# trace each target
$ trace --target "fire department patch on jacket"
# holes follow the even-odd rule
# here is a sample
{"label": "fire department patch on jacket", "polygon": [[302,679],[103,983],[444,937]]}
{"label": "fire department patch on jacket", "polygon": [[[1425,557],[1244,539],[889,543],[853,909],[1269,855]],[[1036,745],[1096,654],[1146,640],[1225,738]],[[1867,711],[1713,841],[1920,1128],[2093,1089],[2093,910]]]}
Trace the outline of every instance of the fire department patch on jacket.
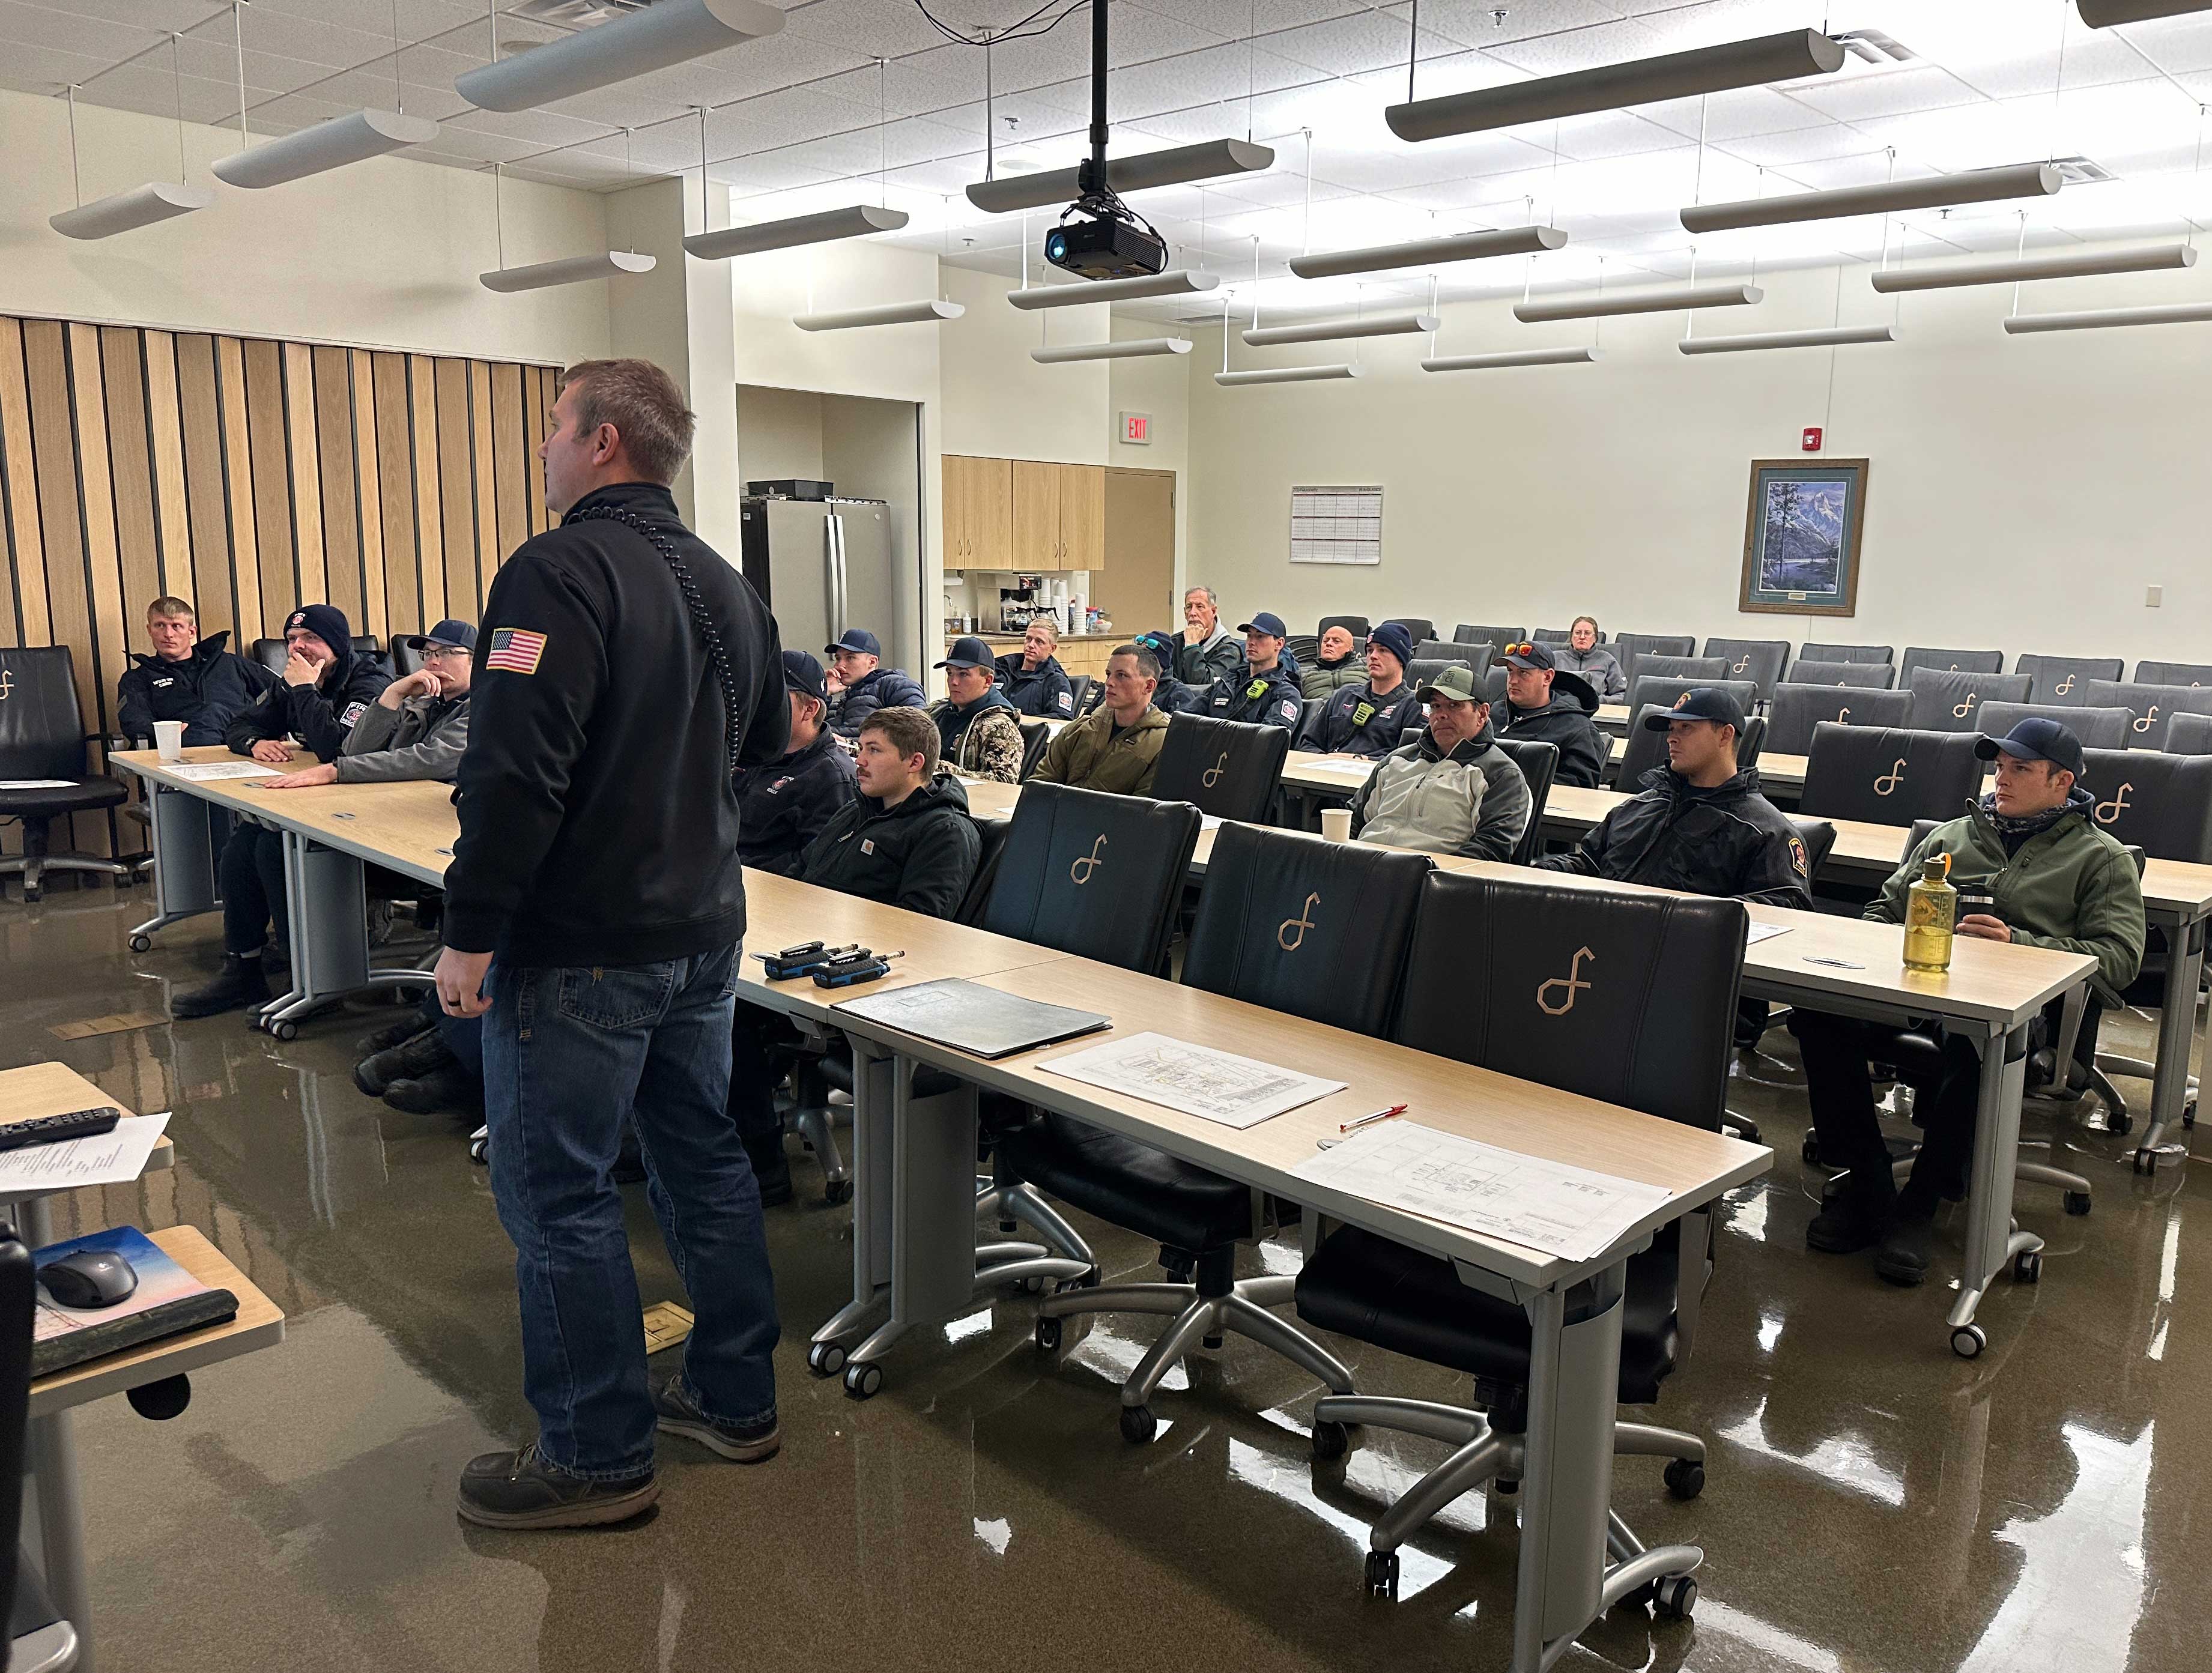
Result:
{"label": "fire department patch on jacket", "polygon": [[347,706],[339,717],[340,724],[349,727],[356,722],[366,711],[368,705],[365,702],[357,700]]}

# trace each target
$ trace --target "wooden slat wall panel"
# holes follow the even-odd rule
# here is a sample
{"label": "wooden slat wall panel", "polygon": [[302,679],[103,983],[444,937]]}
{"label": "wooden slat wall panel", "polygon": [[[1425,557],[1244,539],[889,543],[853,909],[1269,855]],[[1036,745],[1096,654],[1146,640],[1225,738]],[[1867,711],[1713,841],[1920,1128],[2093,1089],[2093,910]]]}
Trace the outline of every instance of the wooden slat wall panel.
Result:
{"label": "wooden slat wall panel", "polygon": [[379,476],[380,469],[372,365],[368,350],[349,350],[348,356],[361,570],[363,591],[362,629],[384,639],[390,633],[386,603],[386,578],[383,554]]}
{"label": "wooden slat wall panel", "polygon": [[[497,497],[494,484],[495,461],[493,442],[491,383],[489,367],[476,361],[465,362],[468,374],[471,468],[475,487],[474,506],[479,591],[475,603],[480,607],[505,554],[497,539]],[[472,617],[481,614],[480,608],[471,610]]]}
{"label": "wooden slat wall panel", "polygon": [[263,616],[238,635],[244,651],[255,638],[273,636],[274,627],[298,600],[300,590],[291,512],[291,470],[286,434],[282,344],[256,341],[244,343],[247,415]]}
{"label": "wooden slat wall panel", "polygon": [[192,598],[195,586],[173,337],[168,332],[149,330],[141,333],[149,431],[155,489],[154,513],[159,543],[161,591]]}
{"label": "wooden slat wall panel", "polygon": [[[216,340],[218,395],[221,407],[228,528],[231,543],[231,570],[240,627],[239,639],[248,641],[259,635],[269,607],[262,591],[244,346],[238,339],[226,337]],[[234,640],[233,650],[248,648]]]}
{"label": "wooden slat wall panel", "polygon": [[116,684],[127,666],[119,554],[99,327],[74,324],[68,327],[73,420],[76,427],[88,591],[93,613],[94,639],[89,659],[94,669],[94,702],[84,709],[87,732],[105,734],[109,729]]}
{"label": "wooden slat wall panel", "polygon": [[215,339],[204,335],[190,334],[175,338],[176,377],[184,446],[185,485],[193,561],[188,592],[203,633],[236,629],[229,501],[226,489],[222,416],[218,395]]}
{"label": "wooden slat wall panel", "polygon": [[553,385],[556,374],[545,367],[526,367],[523,368],[524,393],[528,421],[526,431],[528,483],[527,489],[531,532],[543,532],[550,524],[550,515],[544,504],[544,464],[538,452],[548,432],[548,413],[553,401]]}
{"label": "wooden slat wall panel", "polygon": [[52,643],[45,574],[45,562],[21,327],[14,318],[0,318],[0,482],[4,482],[7,498],[5,533],[14,575],[11,640],[28,647]]}
{"label": "wooden slat wall panel", "polygon": [[470,620],[480,615],[474,524],[474,489],[471,460],[470,421],[465,362],[442,358],[434,363],[441,512],[446,585],[445,611],[449,615],[465,614]]}
{"label": "wooden slat wall panel", "polygon": [[[143,332],[125,328],[105,328],[99,333],[106,395],[107,437],[113,484],[113,506],[121,566],[123,608],[125,631],[136,634],[149,601],[162,591],[144,379]],[[143,645],[132,644],[123,648],[144,650]]]}
{"label": "wooden slat wall panel", "polygon": [[424,621],[427,627],[447,616],[447,607],[442,512],[441,464],[442,453],[439,433],[434,363],[427,356],[412,355],[408,360],[408,385],[415,488],[414,501]]}
{"label": "wooden slat wall panel", "polygon": [[52,321],[26,321],[22,329],[52,642],[71,646],[82,708],[88,719],[98,712],[92,686],[91,621],[81,521],[79,472],[72,428],[63,326]]}
{"label": "wooden slat wall panel", "polygon": [[414,513],[415,474],[411,435],[411,412],[404,356],[381,352],[371,356],[375,438],[378,460],[378,510],[386,582],[386,603],[390,633],[396,634],[425,631],[436,619],[424,617]]}
{"label": "wooden slat wall panel", "polygon": [[358,523],[358,496],[351,411],[351,389],[347,353],[342,349],[318,346],[312,352],[327,600],[343,612],[356,633],[374,631],[367,627]]}
{"label": "wooden slat wall panel", "polygon": [[502,563],[529,534],[526,494],[528,449],[525,442],[522,367],[509,363],[490,366],[498,560]]}
{"label": "wooden slat wall panel", "polygon": [[284,403],[292,482],[293,530],[298,578],[299,603],[327,603],[329,597],[327,564],[322,530],[324,519],[314,405],[313,350],[306,344],[283,344]]}

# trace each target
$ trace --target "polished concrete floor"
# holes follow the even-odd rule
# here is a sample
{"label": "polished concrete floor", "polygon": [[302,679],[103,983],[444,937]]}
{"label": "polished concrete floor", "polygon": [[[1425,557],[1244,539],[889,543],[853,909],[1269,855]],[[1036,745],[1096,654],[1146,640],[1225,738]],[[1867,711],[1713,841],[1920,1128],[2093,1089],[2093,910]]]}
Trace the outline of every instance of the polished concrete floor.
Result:
{"label": "polished concrete floor", "polygon": [[[143,958],[124,946],[149,897],[99,888],[0,906],[0,1066],[56,1058],[139,1110],[173,1109],[177,1167],[132,1187],[80,1194],[58,1227],[191,1222],[210,1234],[290,1315],[283,1346],[199,1375],[189,1411],[157,1426],[112,1399],[79,1414],[99,1650],[107,1670],[673,1669],[1503,1667],[1509,1646],[1515,1537],[1508,1500],[1464,1499],[1408,1549],[1395,1604],[1362,1598],[1364,1531],[1379,1506],[1441,1454],[1434,1444],[1370,1433],[1344,1464],[1314,1466],[1304,1431],[1316,1390],[1301,1373],[1236,1339],[1171,1379],[1152,1446],[1121,1441],[1109,1379],[1135,1360],[1154,1321],[1073,1322],[1058,1356],[1032,1347],[1032,1303],[1007,1299],[899,1350],[884,1394],[858,1404],[804,1367],[805,1335],[848,1292],[847,1212],[823,1208],[802,1161],[803,1203],[770,1215],[786,1338],[779,1356],[785,1450],[768,1466],[739,1470],[669,1441],[658,1512],[621,1531],[526,1536],[465,1531],[451,1508],[454,1470],[471,1453],[527,1439],[509,1251],[459,1124],[393,1113],[349,1084],[350,1043],[390,1014],[335,1015],[282,1045],[225,1017],[60,1041],[50,1027],[112,1013],[161,1012],[170,987],[201,981],[216,957],[213,919],[175,928]],[[2039,1287],[2000,1286],[1982,1310],[1990,1346],[1970,1364],[1947,1346],[1948,1283],[1905,1293],[1881,1285],[1863,1261],[1808,1256],[1802,1240],[1815,1194],[1796,1152],[1805,1118],[1785,1031],[1775,1030],[1733,1099],[1777,1149],[1772,1174],[1732,1197],[1695,1360],[1668,1384],[1657,1420],[1702,1432],[1714,1449],[1704,1498],[1672,1503],[1649,1461],[1621,1464],[1615,1503],[1647,1542],[1697,1540],[1709,1554],[1693,1624],[1616,1615],[1589,1632],[1561,1667],[2008,1673],[2203,1670],[2212,1530],[2212,1227],[2196,1216],[2184,1157],[2140,1179],[2094,1109],[2065,1119],[2057,1148],[2095,1182],[2094,1213],[2069,1219],[2049,1190],[2023,1189],[2019,1217],[2051,1242]],[[1461,1399],[1466,1385],[1423,1366],[1343,1343],[1364,1389]],[[641,1199],[630,1216],[647,1300],[682,1296]],[[1154,1251],[1098,1228],[1109,1272],[1142,1272]],[[2148,1029],[2123,1018],[2107,1038],[2144,1050]]]}

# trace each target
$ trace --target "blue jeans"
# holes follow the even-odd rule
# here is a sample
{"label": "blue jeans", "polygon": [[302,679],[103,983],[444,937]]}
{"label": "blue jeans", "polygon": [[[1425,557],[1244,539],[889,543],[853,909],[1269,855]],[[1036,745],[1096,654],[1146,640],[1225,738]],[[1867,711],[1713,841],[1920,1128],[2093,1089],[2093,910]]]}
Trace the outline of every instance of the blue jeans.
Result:
{"label": "blue jeans", "polygon": [[720,1422],[751,1426],[775,1415],[771,1354],[780,1334],[757,1184],[726,1104],[737,948],[661,963],[605,969],[492,967],[483,1038],[490,1173],[500,1220],[516,1246],[526,1394],[540,1421],[539,1451],[554,1466],[598,1480],[635,1478],[652,1469],[655,1418],[647,1388],[641,1301],[629,1254],[619,1191],[611,1179],[626,1115],[634,1120],[648,1175],[648,1197],[696,1315],[682,1376],[703,1412]]}

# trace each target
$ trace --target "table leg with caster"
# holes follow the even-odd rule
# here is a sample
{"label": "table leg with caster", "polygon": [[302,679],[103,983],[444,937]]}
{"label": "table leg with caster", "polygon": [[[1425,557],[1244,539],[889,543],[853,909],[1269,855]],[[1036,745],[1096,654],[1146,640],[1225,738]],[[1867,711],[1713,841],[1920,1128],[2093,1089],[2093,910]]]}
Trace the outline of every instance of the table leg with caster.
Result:
{"label": "table leg with caster", "polygon": [[2027,1058],[2027,1030],[2024,1026],[2008,1034],[1994,1034],[1982,1042],[1975,1140],[1960,1292],[1948,1318],[1952,1349],[1962,1357],[1974,1358],[1986,1344],[1986,1334],[1974,1320],[1980,1300],[2009,1264],[2022,1282],[2039,1279],[2043,1240],[2014,1227],[2012,1205]]}
{"label": "table leg with caster", "polygon": [[2197,1022],[2196,998],[2205,954],[2206,924],[2201,919],[2184,926],[2167,925],[2169,943],[2173,951],[2167,974],[2157,1035],[2149,1119],[2133,1159],[2134,1171],[2141,1175],[2155,1173],[2160,1144],[2176,1126],[2189,1127],[2195,1122],[2190,1067]]}
{"label": "table leg with caster", "polygon": [[343,995],[370,985],[432,985],[430,973],[416,970],[372,970],[369,965],[365,868],[357,858],[317,845],[305,835],[288,830],[283,833],[293,990],[258,1012],[258,1025],[283,1040],[295,1038],[300,1020]]}
{"label": "table leg with caster", "polygon": [[153,935],[170,924],[218,907],[215,831],[220,811],[202,798],[149,781],[146,785],[155,890],[156,915],[129,930],[128,945],[134,954],[150,950]]}

